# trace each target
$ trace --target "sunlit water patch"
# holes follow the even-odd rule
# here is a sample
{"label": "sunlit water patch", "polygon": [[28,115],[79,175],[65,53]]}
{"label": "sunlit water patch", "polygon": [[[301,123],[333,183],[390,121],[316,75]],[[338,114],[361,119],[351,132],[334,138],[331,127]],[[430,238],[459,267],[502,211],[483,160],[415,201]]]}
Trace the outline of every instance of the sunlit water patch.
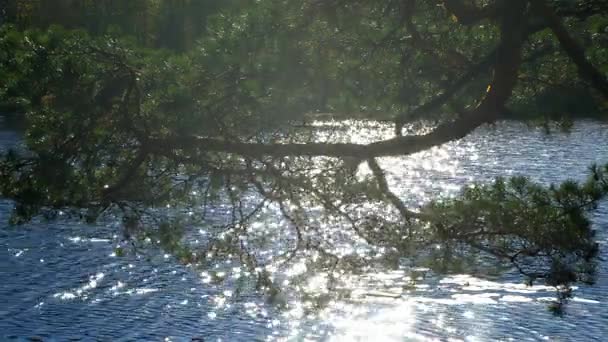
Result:
{"label": "sunlit water patch", "polygon": [[[122,256],[117,255],[115,248],[123,243],[115,224],[106,222],[95,226],[36,223],[17,228],[6,227],[12,203],[0,201],[0,272],[1,276],[0,338],[39,336],[46,339],[93,338],[124,340],[189,340],[197,336],[210,340],[261,340],[266,339],[350,341],[455,340],[471,341],[502,340],[601,340],[608,331],[608,307],[605,297],[608,290],[608,262],[601,262],[596,285],[578,287],[564,317],[555,317],[545,307],[554,297],[554,289],[540,285],[527,288],[516,274],[508,272],[492,279],[469,274],[439,277],[424,269],[412,271],[403,267],[380,269],[360,275],[337,274],[348,288],[333,288],[348,294],[337,299],[329,295],[322,308],[312,309],[309,302],[286,296],[280,308],[263,296],[240,285],[248,279],[247,270],[228,263],[203,271],[182,265],[160,251]],[[413,209],[437,195],[452,196],[463,186],[474,181],[487,181],[498,175],[524,174],[546,184],[571,178],[580,179],[587,166],[594,162],[608,162],[608,125],[592,122],[578,122],[569,134],[547,134],[519,123],[504,123],[480,129],[467,138],[404,158],[382,158],[379,163],[386,170],[389,186]],[[390,137],[392,130],[390,124],[351,122],[315,123],[327,128],[317,133],[316,140],[364,143]],[[278,246],[292,245],[294,232],[287,228],[287,222],[273,214],[277,208],[269,207],[252,227],[252,233],[280,232],[266,250],[258,252],[270,260],[280,253]],[[594,217],[603,260],[608,259],[607,242],[608,210],[603,206]],[[286,282],[309,271],[303,262],[269,269],[270,273]],[[329,236],[337,252],[346,255],[365,245],[353,243],[354,236]],[[322,300],[327,275],[319,274],[308,278],[301,286],[318,293]],[[0,130],[0,141],[5,146],[14,142],[18,135]],[[196,230],[191,238],[204,240],[206,232]],[[357,172],[363,177],[369,172],[363,163]],[[216,217],[221,218],[223,208],[217,208]],[[410,127],[418,133],[421,127]]]}

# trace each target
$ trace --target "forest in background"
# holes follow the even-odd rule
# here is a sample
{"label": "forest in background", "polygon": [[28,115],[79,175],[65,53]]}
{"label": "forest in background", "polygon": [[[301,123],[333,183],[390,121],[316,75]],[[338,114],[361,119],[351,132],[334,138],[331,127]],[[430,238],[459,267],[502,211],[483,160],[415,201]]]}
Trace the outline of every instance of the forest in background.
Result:
{"label": "forest in background", "polygon": [[[223,8],[231,7],[236,2],[231,0],[223,1],[216,0],[208,1],[186,0],[131,0],[127,1],[113,0],[58,0],[54,1],[36,0],[4,0],[4,8],[3,19],[5,23],[12,23],[21,29],[34,27],[46,28],[52,25],[60,25],[68,29],[84,29],[94,35],[102,35],[108,33],[131,36],[142,46],[157,48],[166,48],[178,51],[190,49],[196,40],[205,32],[207,17],[216,13]],[[238,2],[243,4],[247,2]]]}
{"label": "forest in background", "polygon": [[[234,16],[252,11],[250,17],[256,17],[256,0],[131,0],[127,1],[109,0],[2,0],[2,23],[14,24],[18,29],[47,28],[57,25],[67,29],[83,29],[94,36],[130,37],[138,46],[156,49],[160,48],[182,53],[197,47],[197,42],[216,35],[219,21],[230,22]],[[364,50],[360,56],[343,56],[343,50],[356,50],[356,43],[351,47],[345,46],[353,37],[341,36],[338,28],[342,23],[351,28],[360,18],[351,12],[352,18],[338,18],[342,1],[289,2],[276,6],[277,12],[284,11],[293,15],[294,8],[304,9],[299,15],[314,28],[314,20],[337,20],[335,32],[313,29],[308,39],[317,40],[314,82],[317,87],[316,104],[309,111],[339,113],[348,112],[347,116],[367,117],[385,119],[399,111],[415,106],[434,89],[405,84],[397,85],[391,102],[400,104],[389,108],[380,105],[377,111],[360,104],[347,104],[350,96],[360,96],[364,92],[379,99],[385,96],[370,89],[378,89],[375,83],[347,96],[343,91],[344,85],[340,77],[340,65],[347,64],[364,69],[367,63],[381,75],[391,71],[390,63],[375,64]],[[520,83],[537,83],[522,91],[522,95],[505,117],[535,121],[556,120],[569,120],[578,117],[606,118],[608,106],[604,100],[581,83],[572,69],[564,67],[564,61],[554,46],[556,41],[548,43],[546,34],[539,42],[545,51],[537,56]],[[608,44],[608,3],[603,0],[585,1],[561,0],[553,2],[559,12],[567,16],[569,25],[577,30],[577,38],[588,51],[586,55],[606,73],[608,60],[604,47]],[[382,56],[382,50],[393,47],[400,32],[389,23],[384,27],[372,28],[364,18],[360,27],[369,30],[358,32],[370,38],[367,42]],[[453,48],[446,56],[448,62],[426,55],[415,67],[427,73],[437,73],[433,77],[442,77],[441,67],[457,67],[467,56]],[[414,43],[427,50],[449,43],[431,31],[441,31],[443,23],[437,22],[430,26],[429,32],[423,27],[410,37]],[[383,10],[390,16],[391,7],[400,7],[406,11],[410,1],[389,1]],[[369,10],[373,17],[376,13],[375,4],[370,2],[370,7],[363,6],[360,10]],[[361,82],[370,81],[370,75],[347,84],[361,86]],[[401,63],[412,57],[406,51],[399,51]],[[441,6],[441,2],[429,1],[428,6]],[[377,36],[377,29],[388,32],[386,36]],[[457,111],[464,105],[451,101]],[[437,40],[434,44],[423,43],[423,40]],[[10,106],[4,110],[12,113],[15,109]],[[405,23],[411,29],[416,26]],[[355,2],[353,8],[361,7]],[[335,106],[331,102],[341,102]]]}

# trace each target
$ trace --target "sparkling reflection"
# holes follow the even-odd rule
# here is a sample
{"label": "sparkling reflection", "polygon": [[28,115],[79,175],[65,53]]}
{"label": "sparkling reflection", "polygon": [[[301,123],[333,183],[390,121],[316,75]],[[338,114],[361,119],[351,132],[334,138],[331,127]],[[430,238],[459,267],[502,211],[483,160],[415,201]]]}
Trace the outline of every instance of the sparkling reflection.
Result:
{"label": "sparkling reflection", "polygon": [[[46,230],[28,232],[39,240],[11,231],[12,242],[4,259],[0,261],[5,268],[17,270],[5,279],[14,288],[30,283],[40,284],[13,296],[2,296],[7,308],[0,309],[5,317],[14,316],[20,325],[60,338],[80,331],[93,331],[102,336],[135,340],[189,340],[193,335],[228,340],[328,340],[333,341],[396,340],[435,340],[482,341],[508,338],[536,340],[557,338],[590,340],[601,338],[608,314],[604,296],[608,288],[605,263],[597,286],[577,288],[569,315],[557,321],[545,310],[547,302],[554,299],[554,289],[539,285],[525,286],[511,272],[491,278],[463,274],[440,277],[425,269],[411,270],[407,260],[397,260],[394,265],[369,267],[359,274],[316,271],[314,264],[324,259],[319,251],[298,254],[288,262],[289,256],[279,252],[294,246],[294,231],[286,220],[277,216],[278,206],[268,206],[261,210],[247,235],[238,237],[244,245],[264,246],[255,255],[265,262],[257,266],[256,272],[265,272],[283,288],[293,287],[309,294],[308,298],[297,293],[278,292],[266,297],[256,290],[251,271],[237,263],[219,260],[217,250],[206,255],[213,262],[205,270],[197,270],[190,265],[180,266],[172,254],[120,255],[116,248],[125,245],[111,223],[83,233],[81,227],[58,227],[57,240],[50,239]],[[386,172],[389,185],[413,210],[437,195],[451,196],[470,181],[486,181],[497,175],[524,173],[539,181],[547,182],[579,177],[585,166],[594,161],[608,161],[608,146],[597,142],[608,141],[607,126],[594,123],[576,124],[570,136],[557,135],[548,137],[513,122],[479,130],[471,137],[404,158],[382,158],[379,162]],[[348,229],[338,229],[346,223],[339,217],[323,220],[313,215],[310,224],[320,228],[314,238],[345,263],[351,255],[374,258],[391,254],[389,249],[372,248]],[[315,122],[315,140],[365,143],[392,136],[391,124],[348,122]],[[197,243],[207,241],[214,232],[206,227],[195,227],[190,238]],[[386,217],[395,214],[388,208],[365,204],[352,210],[363,213],[373,210]],[[359,180],[371,176],[367,164],[361,163],[355,172]],[[221,218],[228,214],[227,207],[219,206],[208,212]],[[407,132],[420,134],[429,128],[410,126]],[[126,337],[110,329],[110,325],[124,333],[135,326],[133,334]],[[596,221],[604,224],[608,221],[605,209]],[[22,313],[25,304],[37,311]],[[112,323],[97,321],[99,315]],[[601,232],[604,245],[608,238]],[[41,327],[40,320],[48,323]]]}

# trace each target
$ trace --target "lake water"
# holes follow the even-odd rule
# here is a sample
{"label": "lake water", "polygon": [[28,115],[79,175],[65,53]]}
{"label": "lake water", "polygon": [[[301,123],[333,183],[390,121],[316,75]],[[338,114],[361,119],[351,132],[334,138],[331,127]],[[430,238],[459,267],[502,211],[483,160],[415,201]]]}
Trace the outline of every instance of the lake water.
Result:
{"label": "lake water", "polygon": [[[33,223],[18,227],[9,227],[7,223],[12,203],[0,200],[0,340],[25,340],[34,337],[47,341],[86,340],[144,340],[189,341],[195,337],[207,341],[298,340],[375,341],[442,340],[486,341],[491,340],[530,340],[583,341],[608,339],[608,205],[602,205],[593,217],[601,248],[601,259],[596,285],[577,287],[563,317],[556,317],[547,310],[547,304],[554,296],[552,289],[541,286],[525,287],[519,277],[507,274],[494,280],[484,280],[466,275],[444,277],[430,276],[396,298],[368,295],[332,303],[313,316],[296,310],[279,310],[254,292],[247,292],[236,297],[233,288],[212,286],[201,273],[179,264],[170,257],[156,252],[117,257],[114,252],[119,233],[119,224],[110,221],[91,226],[73,223]],[[543,183],[556,182],[570,178],[581,179],[590,163],[608,163],[608,124],[589,121],[578,121],[569,134],[555,133],[547,135],[540,129],[527,127],[521,123],[505,122],[490,128],[481,128],[463,140],[405,158],[387,158],[381,160],[391,188],[411,204],[422,203],[437,194],[450,195],[469,182],[489,180],[498,175],[524,174]],[[343,131],[343,140],[366,141],[390,132],[390,126],[359,123]],[[379,270],[377,274],[367,275],[370,295],[374,290],[388,291],[404,276],[401,272]],[[0,123],[0,146],[11,146],[20,136]]]}

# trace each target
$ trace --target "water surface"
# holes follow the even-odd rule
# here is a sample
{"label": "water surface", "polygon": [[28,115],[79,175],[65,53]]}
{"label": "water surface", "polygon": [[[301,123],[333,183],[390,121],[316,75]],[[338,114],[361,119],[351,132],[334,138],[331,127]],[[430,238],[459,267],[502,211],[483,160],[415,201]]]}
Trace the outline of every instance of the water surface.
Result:
{"label": "water surface", "polygon": [[[54,223],[36,222],[20,227],[8,227],[7,222],[12,204],[5,200],[0,204],[0,339],[23,339],[36,336],[49,340],[63,341],[71,338],[111,340],[189,340],[194,337],[203,337],[207,340],[251,341],[277,338],[323,340],[455,340],[480,341],[500,339],[509,340],[603,340],[608,334],[608,209],[606,204],[598,210],[593,219],[601,245],[601,262],[595,286],[579,286],[563,317],[555,317],[547,309],[547,302],[553,299],[553,290],[542,286],[526,287],[515,274],[506,274],[493,280],[484,280],[467,275],[444,277],[429,276],[406,291],[397,292],[407,275],[398,271],[382,270],[359,278],[362,295],[343,301],[332,302],[317,315],[308,316],[295,305],[289,310],[280,311],[252,292],[235,295],[235,288],[213,286],[206,279],[207,275],[184,266],[159,251],[119,257],[113,252],[119,238],[119,224],[110,221],[91,226],[74,223]],[[474,181],[487,181],[498,175],[524,174],[543,183],[582,178],[587,167],[593,162],[608,163],[608,125],[590,121],[576,122],[570,134],[546,134],[540,129],[531,129],[520,123],[508,122],[479,129],[465,139],[405,158],[383,158],[380,163],[386,169],[389,186],[414,207],[438,194],[446,196],[453,194],[464,184]],[[338,140],[364,142],[390,134],[390,127],[382,124],[352,123],[338,130]],[[4,127],[0,121],[0,146],[6,147],[18,141],[19,134]]]}

